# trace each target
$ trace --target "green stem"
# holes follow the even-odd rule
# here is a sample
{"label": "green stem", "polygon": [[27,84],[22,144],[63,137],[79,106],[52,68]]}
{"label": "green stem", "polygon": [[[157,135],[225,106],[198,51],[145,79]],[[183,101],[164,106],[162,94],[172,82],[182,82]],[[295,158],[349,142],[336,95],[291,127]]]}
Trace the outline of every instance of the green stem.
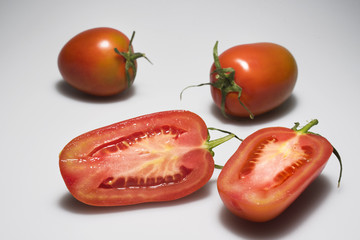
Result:
{"label": "green stem", "polygon": [[201,83],[203,84],[193,85],[189,86],[183,89],[180,94],[180,100],[182,100],[182,96],[184,91],[188,89],[188,88],[199,87],[206,85],[212,85],[212,83]]}
{"label": "green stem", "polygon": [[318,124],[318,120],[316,119],[315,119],[311,121],[310,122],[300,129],[298,131],[297,127],[299,126],[299,123],[295,123],[295,126],[291,129],[299,133],[303,134],[308,133],[309,129],[314,126]]}
{"label": "green stem", "polygon": [[334,148],[334,145],[333,148],[333,152],[334,154],[337,158],[339,162],[340,166],[340,171],[338,181],[338,189],[340,186],[340,184],[342,176],[343,167],[341,157],[337,150]]}
{"label": "green stem", "polygon": [[219,129],[218,128],[208,127],[208,130],[214,130],[224,133],[231,134],[235,135],[234,137],[239,140],[242,141],[244,140],[240,138],[239,137],[232,133],[228,131]]}
{"label": "green stem", "polygon": [[216,164],[215,165],[215,169],[221,169],[219,170],[223,169],[224,166]]}
{"label": "green stem", "polygon": [[[132,84],[137,72],[136,63],[136,59],[143,57],[152,64],[152,62],[146,57],[144,53],[134,53],[133,50],[132,43],[135,35],[135,31],[133,31],[131,38],[129,43],[127,52],[121,52],[116,48],[114,48],[114,51],[118,54],[125,58],[125,70],[128,87],[130,87]],[[132,69],[133,73],[133,78],[131,78],[129,70]]]}
{"label": "green stem", "polygon": [[207,146],[207,147],[211,152],[212,150],[212,149],[231,139],[235,137],[235,134],[230,134],[228,135],[214,140],[208,141]]}
{"label": "green stem", "polygon": [[[213,49],[213,56],[215,68],[215,71],[214,72],[218,73],[222,78],[226,79],[226,72],[222,71],[222,67],[221,67],[218,55],[218,42],[217,40]],[[232,69],[226,69],[229,71],[234,71],[234,69],[230,68]]]}
{"label": "green stem", "polygon": [[243,108],[249,113],[249,117],[254,120],[254,116],[253,114],[250,110],[240,99],[242,93],[242,89],[235,81],[235,70],[232,68],[222,68],[219,60],[218,53],[218,41],[217,41],[213,49],[213,53],[214,63],[215,69],[213,73],[218,74],[216,82],[212,84],[213,87],[218,88],[221,92],[222,97],[221,100],[221,110],[224,116],[228,116],[227,115],[225,111],[225,106],[226,96],[230,93],[237,93],[238,95],[238,101]]}
{"label": "green stem", "polygon": [[225,110],[226,106],[225,107],[226,97],[229,93],[238,93],[238,101],[243,108],[249,113],[249,116],[252,120],[254,117],[253,113],[250,110],[240,99],[242,93],[242,89],[235,81],[235,70],[232,68],[222,68],[219,60],[218,51],[218,40],[213,49],[213,54],[215,70],[210,74],[216,74],[216,81],[211,83],[201,83],[203,84],[189,86],[182,90],[180,97],[181,100],[182,95],[185,90],[192,87],[198,87],[206,85],[210,85],[215,88],[219,89],[221,93],[221,103],[220,107],[222,114],[226,117],[228,117]]}
{"label": "green stem", "polygon": [[[217,139],[213,140],[210,141],[210,135],[209,133],[206,145],[207,143],[207,148],[213,157],[214,155],[213,147],[214,148],[220,145],[225,142],[233,138],[235,138],[241,141],[243,141],[243,140],[234,134],[228,131],[223,130],[216,128],[209,127],[208,130],[214,130],[219,131],[223,133],[227,133],[228,135],[225,136]],[[221,165],[215,164],[215,169],[221,169],[224,167]]]}

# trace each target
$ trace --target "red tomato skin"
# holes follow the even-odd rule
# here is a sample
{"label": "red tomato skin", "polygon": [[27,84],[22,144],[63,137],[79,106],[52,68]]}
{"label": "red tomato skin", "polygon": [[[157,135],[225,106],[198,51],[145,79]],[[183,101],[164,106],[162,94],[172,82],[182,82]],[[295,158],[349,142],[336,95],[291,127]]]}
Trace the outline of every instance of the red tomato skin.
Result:
{"label": "red tomato skin", "polygon": [[[258,131],[252,134],[244,140],[238,149],[225,165],[219,176],[217,184],[219,194],[225,206],[234,214],[244,219],[255,222],[265,222],[273,219],[282,213],[308,186],[312,182],[319,176],[331,155],[333,150],[332,145],[324,138],[320,136],[311,134],[299,134],[288,128],[277,127],[273,128],[266,128]],[[287,178],[284,182],[276,183],[275,177],[279,171],[271,171],[272,176],[268,182],[261,184],[246,177],[242,179],[240,174],[245,168],[250,158],[250,154],[259,143],[269,137],[275,137],[279,143],[283,143],[288,142],[297,137],[296,143],[300,146],[311,146],[313,153],[310,162],[297,169],[294,174]],[[259,174],[255,180],[267,177]],[[267,166],[271,169],[280,162]]]}
{"label": "red tomato skin", "polygon": [[[192,112],[191,111],[169,111],[156,113],[142,116],[117,123],[88,132],[75,138],[67,144],[61,152],[59,158],[59,163],[61,174],[68,189],[74,197],[85,204],[97,206],[116,206],[129,205],[147,202],[157,202],[175,200],[191,194],[206,184],[212,176],[214,169],[214,162],[212,157],[205,144],[208,135],[206,125],[200,117]],[[122,137],[141,131],[153,130],[165,125],[178,128],[186,131],[178,137],[172,147],[175,149],[181,149],[176,153],[186,150],[181,156],[175,155],[177,162],[191,171],[182,181],[168,184],[166,183],[156,186],[146,187],[148,186],[113,188],[109,189],[99,188],[102,180],[108,177],[121,174],[118,170],[116,166],[123,163],[124,166],[132,166],[130,162],[125,159],[122,160],[121,153],[116,159],[108,156],[95,156],[94,153]],[[141,171],[134,177],[142,178]],[[135,153],[137,149],[142,149],[136,147],[129,154]],[[150,147],[149,150],[157,150]],[[151,145],[155,142],[149,142]]]}
{"label": "red tomato skin", "polygon": [[[124,91],[129,87],[127,82],[125,68],[125,59],[114,51],[115,47],[121,52],[127,52],[130,42],[126,35],[116,29],[101,27],[87,30],[78,34],[68,41],[61,50],[58,57],[58,68],[65,81],[80,91],[97,96],[109,96],[117,94]],[[129,72],[132,83],[135,77],[132,69],[130,68]],[[136,59],[135,64],[136,67]]]}
{"label": "red tomato skin", "polygon": [[[235,71],[235,75],[234,79],[235,83],[241,87],[242,91],[240,99],[255,116],[265,113],[277,107],[287,100],[291,95],[296,83],[298,72],[296,61],[292,54],[285,48],[277,44],[264,42],[265,43],[258,43],[239,45],[230,48],[222,53],[219,57],[219,61],[222,68],[227,68],[232,67]],[[225,112],[230,115],[240,117],[249,117],[249,112],[238,102],[238,93],[230,93],[226,96],[225,105]],[[211,91],[212,97],[216,105],[221,109],[221,93],[219,89],[211,87]],[[215,70],[215,65],[213,64],[210,71],[210,82],[213,83],[217,81]]]}

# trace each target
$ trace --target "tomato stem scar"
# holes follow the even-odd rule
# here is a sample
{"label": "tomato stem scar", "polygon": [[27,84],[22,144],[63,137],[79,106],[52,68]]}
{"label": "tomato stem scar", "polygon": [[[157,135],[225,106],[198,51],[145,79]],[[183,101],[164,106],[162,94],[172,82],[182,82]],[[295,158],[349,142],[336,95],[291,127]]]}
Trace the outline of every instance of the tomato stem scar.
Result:
{"label": "tomato stem scar", "polygon": [[[125,64],[125,70],[128,86],[129,87],[131,86],[136,75],[137,69],[136,70],[136,65],[135,63],[136,59],[143,57],[149,62],[152,64],[152,62],[146,57],[144,53],[138,53],[140,52],[134,53],[132,45],[133,40],[135,35],[135,31],[133,31],[129,44],[128,51],[126,52],[121,52],[116,48],[114,48],[114,51],[118,54],[124,57],[126,61]],[[132,78],[131,79],[129,71],[130,67],[132,69],[134,77]]]}

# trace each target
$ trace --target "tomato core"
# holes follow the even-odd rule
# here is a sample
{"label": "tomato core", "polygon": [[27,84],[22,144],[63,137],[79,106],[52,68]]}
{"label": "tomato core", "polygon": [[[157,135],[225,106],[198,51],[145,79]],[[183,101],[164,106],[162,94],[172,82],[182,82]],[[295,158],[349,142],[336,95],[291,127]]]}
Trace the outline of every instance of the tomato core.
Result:
{"label": "tomato core", "polygon": [[297,135],[287,141],[280,141],[275,137],[270,137],[266,138],[257,144],[248,155],[247,161],[241,171],[239,176],[240,180],[246,181],[252,183],[252,185],[261,186],[265,191],[279,186],[292,176],[303,166],[311,161],[312,148],[309,146],[300,146],[298,142],[299,135]]}
{"label": "tomato core", "polygon": [[109,143],[107,143],[96,148],[88,156],[92,157],[104,154],[105,155],[111,154],[115,154],[120,151],[130,148],[129,147],[146,139],[162,135],[160,134],[170,135],[170,138],[177,139],[181,134],[185,132],[185,130],[171,126],[165,125],[160,127],[152,129],[148,129],[147,131],[143,132],[136,132],[129,135],[116,140]]}
{"label": "tomato core", "polygon": [[[113,169],[119,169],[118,175],[108,176],[99,184],[99,188],[107,189],[112,188],[130,188],[153,187],[159,186],[165,184],[172,184],[182,182],[193,170],[178,163],[177,159],[181,156],[179,149],[175,147],[175,142],[178,137],[187,131],[174,126],[164,125],[159,127],[145,131],[136,132],[100,146],[92,151],[88,156],[94,158],[103,158],[110,161]],[[130,161],[124,162],[117,161],[120,156]]]}

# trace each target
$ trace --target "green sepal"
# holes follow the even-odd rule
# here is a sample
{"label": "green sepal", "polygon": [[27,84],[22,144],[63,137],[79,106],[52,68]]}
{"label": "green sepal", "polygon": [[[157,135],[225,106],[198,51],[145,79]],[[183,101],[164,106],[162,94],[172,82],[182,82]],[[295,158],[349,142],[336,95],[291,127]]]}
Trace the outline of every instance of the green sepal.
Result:
{"label": "green sepal", "polygon": [[230,93],[238,93],[238,100],[242,107],[248,112],[251,119],[254,119],[254,115],[250,110],[240,99],[242,93],[242,89],[235,81],[235,70],[232,68],[223,68],[221,67],[218,55],[218,40],[213,49],[213,54],[215,70],[210,74],[216,74],[217,81],[213,83],[204,83],[196,85],[192,85],[187,87],[183,89],[180,95],[180,99],[182,98],[182,94],[186,89],[194,87],[198,87],[206,85],[210,85],[215,88],[219,89],[221,92],[221,106],[220,108],[222,113],[225,117],[229,117],[228,116],[225,110],[226,96]]}
{"label": "green sepal", "polygon": [[136,59],[143,57],[152,64],[152,62],[146,57],[144,53],[134,53],[133,50],[132,44],[135,34],[135,30],[132,34],[129,44],[127,52],[121,52],[116,48],[114,48],[114,51],[118,54],[125,58],[125,70],[128,88],[129,87],[132,85],[133,81],[130,76],[129,70],[132,69],[134,74],[134,78],[135,78],[137,70],[136,65],[135,63]]}
{"label": "green sepal", "polygon": [[221,98],[221,109],[223,116],[227,116],[226,112],[225,111],[225,103],[227,94],[232,93],[237,93],[238,95],[238,100],[239,102],[245,109],[249,114],[250,118],[253,119],[254,115],[240,99],[242,93],[242,89],[235,81],[235,70],[232,68],[223,68],[221,67],[218,55],[218,42],[217,40],[213,49],[213,54],[215,70],[211,73],[213,74],[217,74],[216,78],[218,78],[216,82],[211,85],[221,91],[222,100]]}
{"label": "green sepal", "polygon": [[[231,139],[234,138],[239,139],[237,140],[242,141],[244,140],[240,138],[233,133],[229,132],[230,131],[223,130],[216,128],[208,127],[208,136],[206,142],[206,147],[213,157],[215,154],[212,148],[214,148]],[[220,132],[228,134],[228,135],[225,136],[214,140],[210,140],[210,137],[209,130],[213,130],[220,131]],[[215,163],[215,168],[217,169],[221,169],[224,167]]]}

